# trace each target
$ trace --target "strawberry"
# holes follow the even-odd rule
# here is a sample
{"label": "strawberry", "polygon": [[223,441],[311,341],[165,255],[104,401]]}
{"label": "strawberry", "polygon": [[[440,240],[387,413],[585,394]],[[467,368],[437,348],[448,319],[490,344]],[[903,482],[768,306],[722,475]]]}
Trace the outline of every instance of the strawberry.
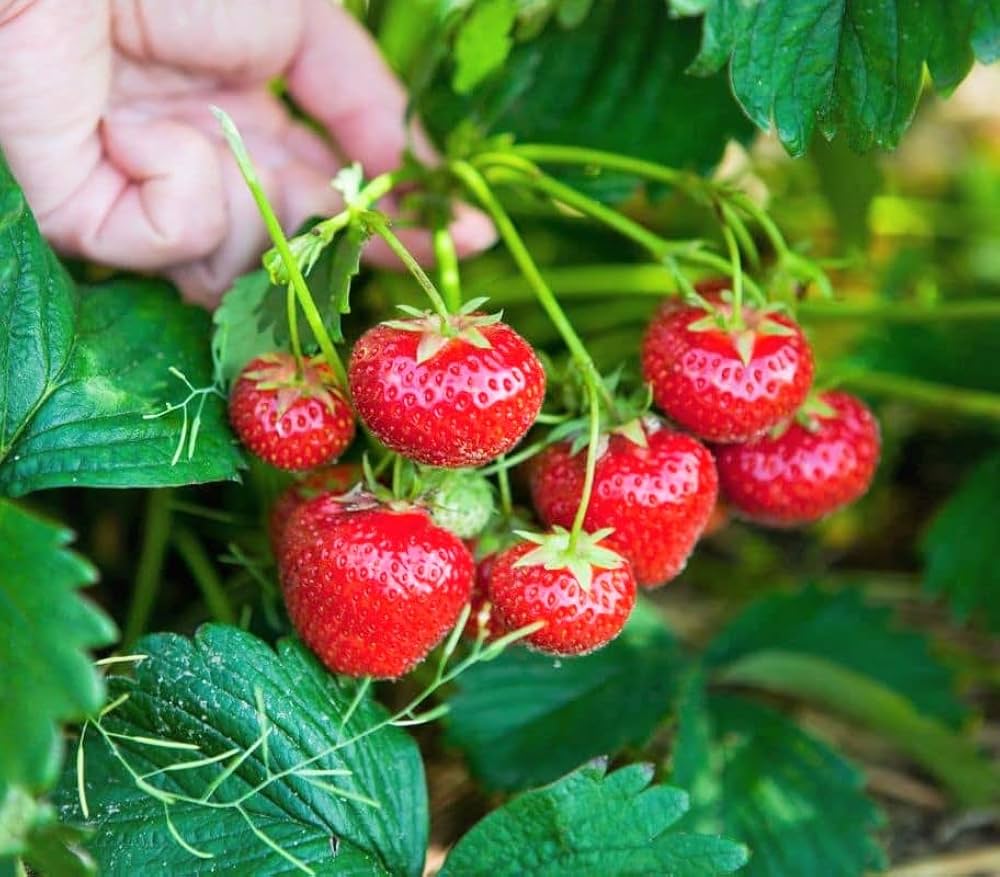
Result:
{"label": "strawberry", "polygon": [[331,671],[349,675],[396,679],[418,664],[454,624],[471,594],[474,566],[471,554],[456,536],[434,525],[426,511],[417,507],[392,507],[380,503],[372,497],[358,494],[338,504],[325,495],[304,503],[291,515],[278,560],[279,572],[289,616],[302,639]]}
{"label": "strawberry", "polygon": [[233,386],[229,399],[229,416],[237,436],[252,453],[274,466],[287,470],[305,470],[334,461],[351,444],[355,431],[354,418],[350,407],[326,362],[316,361],[305,362],[300,372],[294,357],[286,353],[277,352],[257,357],[244,367]]}
{"label": "strawberry", "polygon": [[545,372],[529,343],[496,317],[472,313],[453,315],[446,321],[438,316],[425,315],[377,325],[364,334],[355,345],[349,365],[349,384],[359,415],[376,437],[391,449],[424,464],[451,468],[472,467],[484,464],[514,447],[533,424],[545,397]]}
{"label": "strawberry", "polygon": [[487,641],[498,638],[507,632],[498,613],[493,610],[490,589],[493,568],[498,554],[492,553],[480,559],[477,563],[471,598],[471,611],[463,633],[466,638],[474,640],[478,638],[481,629],[485,628]]}
{"label": "strawberry", "polygon": [[700,437],[718,443],[748,442],[792,415],[806,397],[812,381],[814,367],[811,349],[797,324],[788,315],[743,307],[737,320],[730,305],[718,298],[710,300],[711,311],[700,305],[678,307],[675,302],[664,305],[650,324],[642,344],[642,366],[645,379],[650,383],[655,404],[674,421]]}
{"label": "strawberry", "polygon": [[[717,495],[717,477],[711,453],[696,439],[669,429],[656,417],[646,417],[602,437],[593,488],[584,523],[585,530],[613,528],[607,543],[629,560],[637,583],[644,587],[658,587],[681,572],[713,509]],[[574,452],[570,442],[559,442],[545,449],[530,465],[530,485],[535,510],[546,525],[572,526],[582,494],[586,467],[586,451]]]}
{"label": "strawberry", "polygon": [[487,478],[476,472],[448,470],[426,470],[422,477],[425,493],[423,500],[436,524],[449,530],[463,539],[470,539],[479,535],[489,523],[494,511],[493,489]]}
{"label": "strawberry", "polygon": [[495,560],[489,585],[493,606],[506,630],[514,631],[541,621],[543,625],[523,638],[525,644],[541,652],[565,656],[585,654],[605,645],[619,634],[633,607],[636,597],[636,584],[628,562],[601,544],[608,532],[580,533],[575,545],[571,545],[570,533],[561,528],[543,536],[521,533],[527,539],[502,552]]}
{"label": "strawberry", "polygon": [[817,395],[818,402],[807,403],[794,421],[773,434],[746,444],[721,446],[715,451],[721,488],[733,510],[754,521],[773,526],[792,526],[812,522],[861,497],[868,489],[878,464],[880,443],[878,423],[868,408],[857,398],[844,392],[830,391]]}
{"label": "strawberry", "polygon": [[304,502],[322,494],[332,494],[337,495],[345,493],[361,481],[363,476],[361,466],[353,463],[346,463],[326,467],[310,473],[304,478],[291,484],[276,500],[270,512],[268,522],[269,536],[273,551],[277,554],[279,546],[285,527],[293,512]]}

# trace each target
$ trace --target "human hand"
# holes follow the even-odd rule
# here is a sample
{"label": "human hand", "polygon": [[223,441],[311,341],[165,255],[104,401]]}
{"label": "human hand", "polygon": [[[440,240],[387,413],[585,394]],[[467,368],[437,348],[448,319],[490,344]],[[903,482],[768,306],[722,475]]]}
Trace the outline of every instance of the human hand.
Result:
{"label": "human hand", "polygon": [[[330,215],[341,207],[341,197],[328,183],[340,165],[357,159],[369,177],[397,166],[407,144],[421,158],[433,161],[435,152],[418,126],[404,127],[405,94],[361,25],[330,0],[0,0],[0,144],[46,236],[64,253],[135,270],[163,273],[176,282],[186,297],[211,306],[239,273],[248,269],[269,243],[263,224],[209,108],[216,104],[230,113],[241,130],[266,192],[285,228],[291,230],[311,215]],[[488,220],[479,212],[458,204],[452,229],[460,255],[489,246],[495,234]],[[283,74],[291,97],[329,132],[341,153],[288,114],[266,83]],[[416,229],[398,233],[420,260],[431,260],[430,235]],[[371,263],[396,266],[395,257],[377,240],[365,252]]]}

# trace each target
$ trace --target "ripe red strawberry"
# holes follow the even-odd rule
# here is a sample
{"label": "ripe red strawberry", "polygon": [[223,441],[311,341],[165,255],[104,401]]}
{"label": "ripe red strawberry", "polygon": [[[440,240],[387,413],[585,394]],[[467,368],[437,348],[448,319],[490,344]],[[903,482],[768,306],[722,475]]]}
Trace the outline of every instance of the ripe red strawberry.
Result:
{"label": "ripe red strawberry", "polygon": [[300,375],[293,355],[277,352],[257,357],[243,368],[232,389],[229,400],[229,416],[237,436],[252,453],[274,466],[287,470],[304,470],[334,461],[353,440],[355,429],[353,413],[342,391],[337,385],[328,365],[320,361],[307,362]]}
{"label": "ripe red strawberry", "polygon": [[289,522],[279,557],[280,578],[289,615],[300,636],[330,670],[353,676],[398,678],[419,663],[455,623],[471,593],[474,568],[471,554],[456,536],[434,525],[426,511],[416,507],[394,509],[363,495],[353,504],[331,502],[325,495],[299,506]]}
{"label": "ripe red strawberry", "polygon": [[429,316],[380,324],[367,331],[354,347],[349,367],[349,381],[358,414],[380,441],[390,448],[420,463],[450,468],[473,467],[484,464],[514,447],[531,427],[544,401],[545,373],[531,346],[508,326],[491,317],[471,314],[451,316],[443,333],[441,317]]}
{"label": "ripe red strawberry", "polygon": [[[651,384],[655,404],[678,424],[710,442],[728,443],[750,441],[793,414],[806,397],[812,381],[814,367],[811,349],[797,324],[789,316],[746,308],[742,309],[742,329],[722,328],[703,307],[669,304],[662,308],[649,326],[642,347],[642,366],[645,379]],[[718,299],[713,303],[718,321],[732,320],[732,307]]]}
{"label": "ripe red strawberry", "polygon": [[544,625],[521,640],[528,646],[546,653],[565,656],[585,654],[603,646],[615,638],[623,627],[635,603],[636,584],[628,562],[599,543],[607,533],[581,534],[576,547],[569,548],[569,533],[560,528],[545,536],[530,537],[532,541],[522,542],[501,553],[495,561],[490,582],[490,592],[494,607],[506,629],[513,631],[540,621]]}
{"label": "ripe red strawberry", "polygon": [[[711,513],[717,498],[717,477],[712,455],[698,440],[669,429],[656,417],[635,421],[629,430],[604,436],[596,467],[593,489],[583,526],[589,531],[614,528],[606,542],[630,561],[637,584],[647,588],[664,584],[681,572]],[[530,484],[534,507],[544,524],[571,527],[582,495],[586,466],[586,450],[573,454],[570,442],[559,442],[542,451],[530,468]]]}
{"label": "ripe red strawberry", "polygon": [[861,497],[868,489],[878,464],[880,443],[878,423],[867,407],[855,397],[843,392],[832,391],[819,394],[819,405],[807,403],[802,413],[779,434],[765,437],[751,443],[718,447],[716,455],[721,487],[728,502],[734,510],[757,522],[774,526],[791,526],[812,522]]}
{"label": "ripe red strawberry", "polygon": [[493,567],[498,555],[493,552],[480,559],[477,563],[471,598],[471,611],[463,633],[465,637],[474,640],[478,638],[480,632],[481,614],[490,605],[484,620],[487,641],[495,639],[507,632],[498,612],[493,609],[490,588]]}
{"label": "ripe red strawberry", "polygon": [[270,540],[273,550],[276,554],[287,523],[294,511],[304,502],[322,494],[332,494],[337,495],[345,493],[362,480],[363,475],[361,466],[354,463],[345,463],[326,467],[310,473],[303,479],[293,483],[280,495],[272,507],[268,519]]}

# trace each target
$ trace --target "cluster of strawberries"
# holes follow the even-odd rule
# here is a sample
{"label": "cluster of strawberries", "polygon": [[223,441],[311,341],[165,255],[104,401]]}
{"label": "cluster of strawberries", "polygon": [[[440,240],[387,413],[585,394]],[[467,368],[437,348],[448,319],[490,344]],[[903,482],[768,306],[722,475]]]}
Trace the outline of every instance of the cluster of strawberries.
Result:
{"label": "cluster of strawberries", "polygon": [[654,588],[677,576],[717,509],[719,494],[736,514],[770,526],[791,526],[814,521],[865,493],[880,455],[878,424],[861,401],[841,391],[811,393],[814,357],[800,329],[790,317],[768,308],[737,307],[717,288],[696,304],[666,304],[652,321],[642,347],[642,368],[656,405],[674,425],[649,411],[602,428],[583,526],[573,527],[587,482],[587,451],[568,439],[551,443],[526,465],[532,503],[546,533],[508,532],[478,543],[500,545],[475,561],[477,544],[461,526],[444,527],[426,502],[397,500],[361,486],[359,466],[329,466],[354,439],[354,412],[382,445],[418,464],[465,472],[511,451],[533,425],[545,399],[545,372],[530,345],[497,317],[473,313],[416,316],[372,327],[355,345],[348,370],[350,403],[325,364],[299,364],[287,353],[258,357],[243,370],[230,396],[230,417],[248,449],[281,469],[316,471],[290,489],[272,510],[271,535],[288,612],[299,634],[331,670],[349,675],[396,679],[421,661],[472,603],[467,634],[489,638],[520,629],[528,646],[555,655],[579,655],[604,645],[620,632],[635,602],[637,587]]}

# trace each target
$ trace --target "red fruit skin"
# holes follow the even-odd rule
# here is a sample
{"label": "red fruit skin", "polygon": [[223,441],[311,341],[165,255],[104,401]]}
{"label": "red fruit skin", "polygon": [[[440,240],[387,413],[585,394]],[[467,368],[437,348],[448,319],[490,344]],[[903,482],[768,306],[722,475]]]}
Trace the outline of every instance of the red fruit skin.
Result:
{"label": "red fruit skin", "polygon": [[289,523],[279,560],[279,572],[289,616],[302,639],[331,671],[357,677],[398,678],[418,664],[455,623],[471,592],[475,563],[460,539],[435,525],[423,509],[396,511],[383,506],[353,510],[348,507],[332,510],[327,496],[300,505]]}
{"label": "red fruit skin", "polygon": [[310,473],[304,479],[295,482],[285,489],[272,506],[268,520],[268,528],[271,547],[276,556],[287,524],[293,513],[303,502],[323,494],[339,495],[347,492],[363,478],[362,468],[352,462],[325,467]]}
{"label": "red fruit skin", "polygon": [[490,461],[514,447],[531,427],[544,401],[546,373],[530,345],[509,326],[498,323],[479,329],[492,347],[479,349],[464,339],[453,339],[427,361],[418,364],[416,355],[421,334],[379,324],[364,334],[355,345],[349,365],[349,382],[357,411],[369,428],[386,446],[418,462],[448,468],[475,467]]}
{"label": "red fruit skin", "polygon": [[583,655],[604,646],[619,634],[636,602],[636,584],[630,567],[626,561],[616,568],[606,569],[593,568],[593,578],[589,591],[585,591],[568,569],[548,570],[542,565],[513,566],[521,557],[538,546],[528,543],[519,543],[500,554],[495,561],[490,582],[490,591],[494,608],[506,629],[512,631],[542,620],[545,626],[519,641],[538,651],[559,656]]}
{"label": "red fruit skin", "polygon": [[[753,440],[793,414],[803,402],[812,384],[814,365],[811,349],[797,324],[784,314],[770,314],[767,319],[793,330],[792,336],[756,334],[749,364],[744,366],[732,337],[722,330],[692,331],[687,326],[707,316],[703,308],[668,304],[654,317],[643,340],[641,354],[644,379],[651,384],[655,404],[676,423],[704,439],[721,444]],[[743,309],[749,326],[753,323],[754,313],[749,309]]]}
{"label": "red fruit skin", "polygon": [[286,407],[279,419],[279,389],[260,389],[255,380],[247,377],[247,373],[273,367],[276,359],[286,360],[294,371],[294,359],[288,354],[274,354],[269,358],[256,358],[246,365],[232,388],[229,400],[229,414],[232,425],[241,442],[254,454],[277,468],[293,471],[310,469],[333,461],[350,445],[355,433],[354,415],[342,392],[338,390],[332,373],[326,363],[307,366],[307,377],[315,386],[329,391],[332,406],[328,407],[321,398],[302,395]]}
{"label": "red fruit skin", "polygon": [[765,437],[751,443],[716,448],[716,460],[723,494],[734,511],[755,522],[776,527],[788,527],[812,522],[859,498],[867,491],[877,467],[880,453],[880,434],[877,421],[868,408],[857,398],[844,392],[829,391],[818,397],[836,412],[832,418],[818,417],[818,430],[813,433],[795,421],[777,438]]}
{"label": "red fruit skin", "polygon": [[[477,561],[470,603],[470,614],[462,635],[471,640],[476,640],[480,632],[479,616],[488,602],[492,604],[490,585],[493,567],[497,557],[497,553],[491,553]],[[485,625],[487,643],[507,633],[499,613],[491,606]]]}
{"label": "red fruit skin", "polygon": [[[611,526],[615,530],[605,541],[630,561],[637,584],[648,589],[661,585],[679,575],[708,521],[716,501],[718,484],[714,461],[709,451],[696,439],[669,429],[653,417],[643,422],[648,446],[644,448],[622,435],[612,434],[607,437],[607,450],[598,458],[592,495],[583,524],[588,533]],[[568,441],[552,445],[538,456],[530,468],[530,487],[535,509],[545,525],[571,528],[582,493],[586,466],[586,451],[571,455]]]}

